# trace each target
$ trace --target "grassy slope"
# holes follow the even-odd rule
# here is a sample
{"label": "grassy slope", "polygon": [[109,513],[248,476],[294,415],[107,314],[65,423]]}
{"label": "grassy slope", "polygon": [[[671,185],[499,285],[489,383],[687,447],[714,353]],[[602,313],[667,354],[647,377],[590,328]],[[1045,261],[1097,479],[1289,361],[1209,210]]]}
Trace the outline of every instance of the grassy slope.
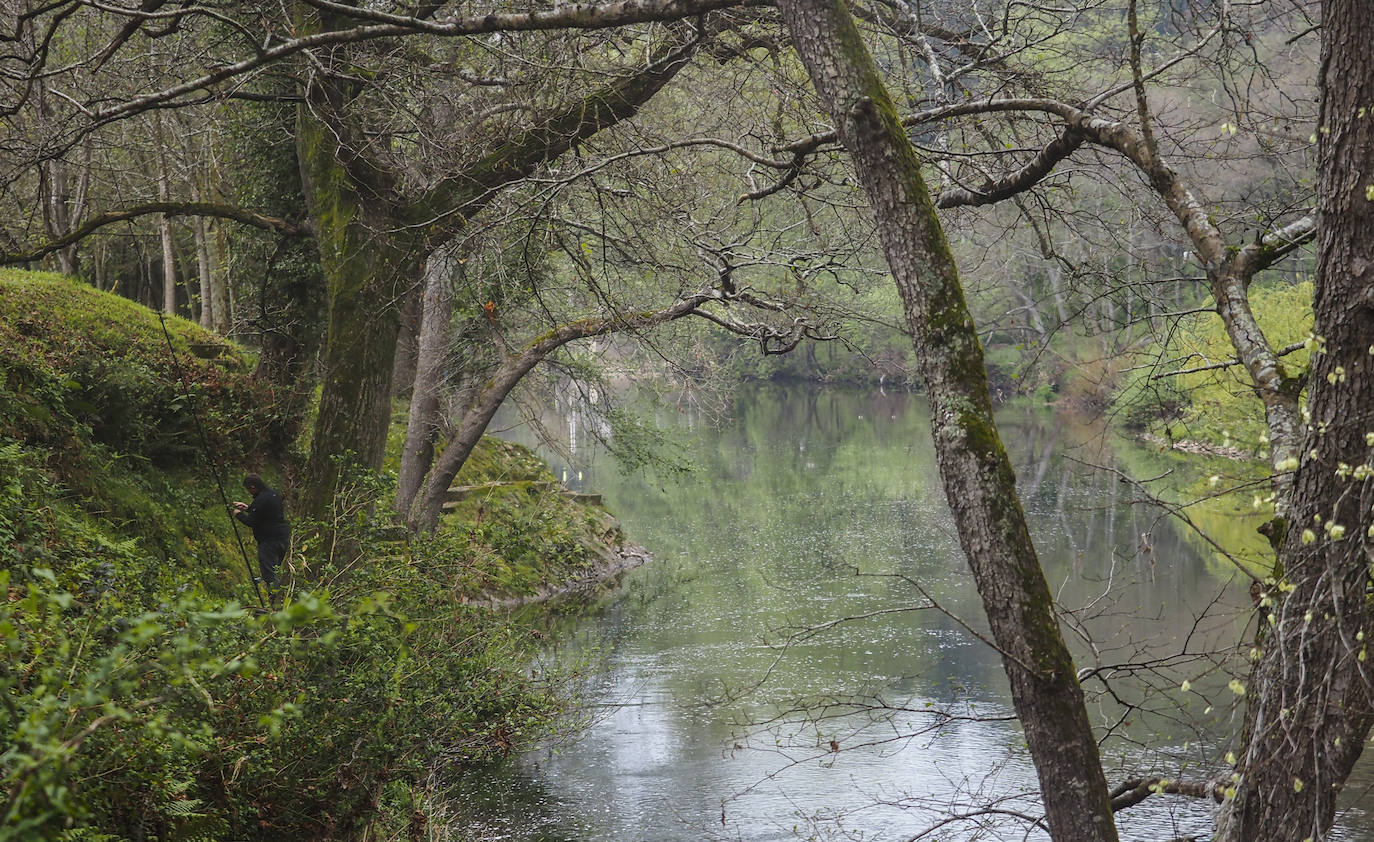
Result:
{"label": "grassy slope", "polygon": [[[0,439],[12,442],[13,455],[41,473],[44,492],[51,492],[53,510],[113,542],[128,542],[141,560],[131,595],[142,603],[159,589],[194,577],[211,593],[223,593],[241,576],[242,563],[197,433],[197,412],[217,460],[229,470],[270,460],[280,445],[280,420],[272,417],[272,397],[251,380],[251,360],[236,348],[184,319],[166,320],[175,356],[170,352],[157,316],[139,305],[57,276],[0,271],[0,346],[7,350],[0,364]],[[64,586],[79,587],[88,572],[82,559],[69,559],[54,568]],[[205,360],[192,353],[192,345],[214,358]]]}
{"label": "grassy slope", "polygon": [[[274,417],[273,400],[251,377],[251,358],[181,318],[166,320],[181,372],[173,364],[157,317],[140,306],[60,277],[9,271],[0,277],[0,496],[0,642],[7,650],[0,668],[3,810],[0,838],[105,839],[348,838],[367,825],[403,828],[428,810],[421,792],[434,765],[494,758],[547,725],[560,706],[558,688],[523,674],[533,635],[503,618],[459,606],[460,598],[490,591],[517,595],[588,568],[606,545],[591,538],[611,530],[602,516],[547,490],[548,473],[525,451],[490,441],[464,473],[464,482],[518,481],[465,503],[439,536],[407,544],[380,542],[386,514],[369,505],[355,506],[337,527],[362,556],[339,560],[319,540],[301,539],[291,558],[295,581],[283,607],[267,615],[240,609],[231,597],[248,598],[243,564],[198,440],[193,405],[219,462],[231,473],[280,463],[290,420]],[[386,481],[363,477],[354,488],[363,504],[385,498]]]}

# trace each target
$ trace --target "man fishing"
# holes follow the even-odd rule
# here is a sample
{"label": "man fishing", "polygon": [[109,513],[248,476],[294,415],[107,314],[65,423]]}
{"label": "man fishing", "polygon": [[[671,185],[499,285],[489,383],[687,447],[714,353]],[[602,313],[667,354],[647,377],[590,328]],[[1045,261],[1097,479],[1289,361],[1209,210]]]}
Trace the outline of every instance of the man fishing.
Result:
{"label": "man fishing", "polygon": [[253,497],[251,504],[238,501],[233,502],[233,515],[237,520],[251,528],[256,542],[261,579],[269,589],[275,589],[277,584],[276,571],[288,550],[290,535],[290,527],[284,517],[284,506],[281,493],[266,486],[261,477],[256,473],[248,473],[243,480],[243,485]]}

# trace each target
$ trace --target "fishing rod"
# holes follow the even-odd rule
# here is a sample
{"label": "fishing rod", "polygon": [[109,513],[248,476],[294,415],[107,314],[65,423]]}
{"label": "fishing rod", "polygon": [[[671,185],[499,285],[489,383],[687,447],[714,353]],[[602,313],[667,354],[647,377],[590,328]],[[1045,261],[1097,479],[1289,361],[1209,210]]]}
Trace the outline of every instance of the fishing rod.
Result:
{"label": "fishing rod", "polygon": [[190,409],[203,453],[210,465],[215,483],[225,511],[230,521],[232,530],[245,563],[249,578],[261,608],[265,611],[266,605],[257,578],[253,576],[253,571],[238,523],[231,510],[231,505],[224,488],[220,466],[211,449],[195,403],[190,395],[185,376],[178,360],[166,323],[165,314],[159,311],[158,315],[173,367],[176,373],[184,397]]}

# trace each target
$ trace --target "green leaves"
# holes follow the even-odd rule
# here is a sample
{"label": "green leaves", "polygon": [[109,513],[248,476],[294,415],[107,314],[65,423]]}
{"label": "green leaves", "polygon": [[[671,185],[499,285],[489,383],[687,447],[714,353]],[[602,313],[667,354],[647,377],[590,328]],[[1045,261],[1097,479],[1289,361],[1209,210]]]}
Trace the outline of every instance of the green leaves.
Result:
{"label": "green leaves", "polygon": [[[26,839],[297,839],[344,835],[375,816],[378,792],[419,787],[439,753],[458,762],[508,753],[517,735],[539,731],[559,707],[555,698],[524,671],[535,638],[454,605],[470,560],[443,556],[454,545],[435,543],[431,555],[377,543],[382,531],[372,504],[387,490],[375,477],[356,485],[356,506],[333,527],[363,554],[338,567],[330,546],[303,535],[292,551],[298,589],[267,614],[231,600],[241,563],[209,475],[193,463],[155,466],[145,444],[170,452],[187,445],[191,403],[200,409],[221,458],[241,453],[258,434],[253,408],[269,407],[243,372],[216,360],[182,360],[194,385],[189,405],[173,385],[160,332],[149,340],[146,311],[66,282],[0,275],[0,336],[16,351],[0,362],[0,600],[0,781],[7,795],[0,813],[4,834]],[[484,525],[528,582],[548,575],[546,552],[572,567],[582,557],[585,510],[553,493],[530,495],[548,474],[530,453],[487,446],[487,467],[496,474],[523,478],[502,512],[489,511]],[[25,302],[26,333],[15,334],[14,301]],[[126,357],[105,362],[112,341]],[[174,343],[194,328],[176,322]],[[562,507],[530,505],[537,498],[563,502]],[[74,299],[63,312],[52,296]]]}

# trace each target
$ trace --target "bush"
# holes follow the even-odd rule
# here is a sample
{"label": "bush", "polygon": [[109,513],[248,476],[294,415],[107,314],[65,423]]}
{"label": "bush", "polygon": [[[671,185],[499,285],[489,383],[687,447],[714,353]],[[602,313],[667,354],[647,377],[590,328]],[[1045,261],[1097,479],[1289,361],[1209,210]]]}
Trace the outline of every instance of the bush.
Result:
{"label": "bush", "polygon": [[[61,501],[61,492],[11,444],[0,450],[6,480],[0,500],[0,527],[5,565],[0,581],[9,598],[0,605],[0,639],[6,654],[0,669],[0,729],[7,737],[0,770],[9,798],[6,839],[289,839],[345,837],[374,819],[381,793],[390,786],[421,787],[437,759],[464,763],[502,756],[526,735],[543,730],[558,709],[556,687],[537,683],[522,672],[535,638],[501,618],[455,607],[451,581],[435,575],[424,557],[385,555],[381,545],[365,545],[367,556],[383,562],[360,567],[331,592],[300,593],[269,614],[210,597],[193,578],[130,592],[128,583],[158,567],[133,541],[113,543]],[[65,576],[35,563],[34,545],[45,547],[43,561],[62,563]]]}
{"label": "bush", "polygon": [[[0,339],[10,351],[0,362],[0,615],[0,730],[5,736],[0,762],[6,804],[0,839],[209,840],[343,838],[372,823],[403,826],[409,818],[378,813],[410,808],[437,764],[488,761],[549,726],[563,698],[551,677],[525,674],[537,637],[508,618],[463,607],[457,598],[476,559],[543,570],[553,552],[575,565],[586,553],[570,544],[587,512],[567,501],[540,514],[515,496],[499,505],[479,528],[462,530],[462,557],[440,555],[441,545],[387,543],[375,502],[387,489],[373,477],[361,478],[330,534],[357,551],[345,561],[302,533],[290,560],[303,587],[270,612],[240,605],[230,595],[245,584],[237,545],[198,443],[197,415],[221,463],[279,458],[267,445],[280,419],[241,351],[177,318],[166,322],[191,394],[188,403],[157,318],[139,306],[61,278],[0,271]],[[477,463],[493,474],[547,477],[531,454],[488,444]]]}

